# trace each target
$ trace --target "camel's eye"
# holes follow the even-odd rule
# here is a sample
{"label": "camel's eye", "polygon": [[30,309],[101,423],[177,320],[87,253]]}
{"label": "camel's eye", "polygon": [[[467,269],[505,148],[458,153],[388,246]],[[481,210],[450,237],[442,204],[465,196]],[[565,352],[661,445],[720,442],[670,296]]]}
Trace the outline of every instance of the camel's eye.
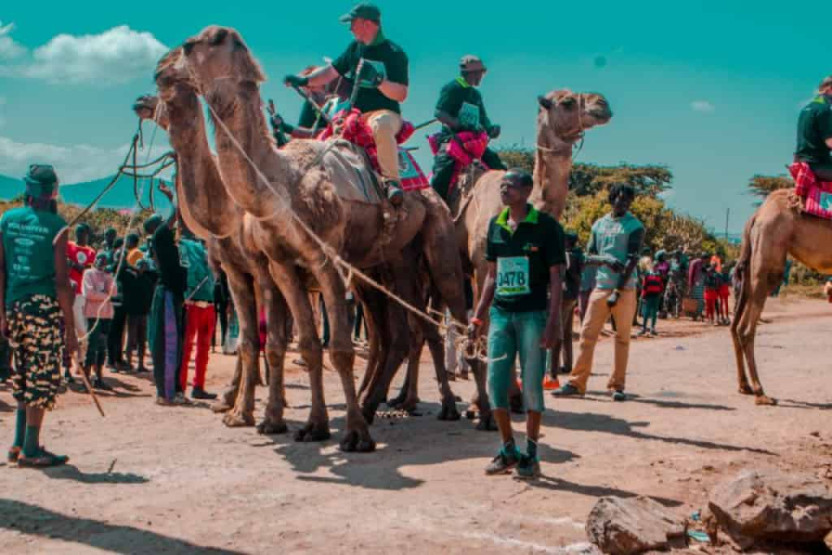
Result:
{"label": "camel's eye", "polygon": [[212,46],[217,46],[223,43],[228,35],[228,29],[219,29],[211,39],[209,44]]}

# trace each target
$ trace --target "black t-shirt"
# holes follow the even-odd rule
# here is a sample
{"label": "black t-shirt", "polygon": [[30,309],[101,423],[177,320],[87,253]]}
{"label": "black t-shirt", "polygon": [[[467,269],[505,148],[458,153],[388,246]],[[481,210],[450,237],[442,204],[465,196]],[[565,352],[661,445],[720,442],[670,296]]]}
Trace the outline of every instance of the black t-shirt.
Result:
{"label": "black t-shirt", "polygon": [[154,254],[158,268],[159,276],[159,283],[176,295],[183,296],[187,286],[187,272],[180,262],[179,250],[176,245],[173,231],[166,225],[160,225],[152,237]]}
{"label": "black t-shirt", "polygon": [[503,310],[510,312],[544,311],[548,309],[548,290],[550,282],[550,267],[565,264],[566,260],[564,244],[563,231],[559,223],[549,215],[538,211],[529,204],[529,211],[525,220],[512,232],[508,224],[508,207],[490,221],[487,239],[486,260],[497,263],[497,278],[494,305]]}
{"label": "black t-shirt", "polygon": [[[374,43],[367,45],[354,41],[347,48],[332,64],[335,70],[343,77],[353,79],[359,62],[363,58],[366,63],[372,63],[377,70],[383,75],[386,80],[403,85],[409,85],[408,68],[408,58],[402,48],[384,37],[380,30],[379,34]],[[364,113],[380,110],[390,110],[396,113],[401,113],[399,103],[385,96],[378,88],[359,85],[360,89],[357,95],[354,107]]]}
{"label": "black t-shirt", "polygon": [[811,164],[818,164],[825,165],[832,164],[832,158],[830,154],[830,150],[825,141],[832,137],[832,99],[824,95],[819,95],[802,109],[798,121],[796,159]]}
{"label": "black t-shirt", "polygon": [[[441,111],[460,120],[460,124],[466,129],[473,130],[477,129],[488,130],[491,126],[480,91],[467,83],[464,79],[460,77],[445,85],[442,89],[435,109],[437,113]],[[443,129],[446,133],[451,130]]]}
{"label": "black t-shirt", "polygon": [[563,300],[575,300],[579,297],[583,269],[585,264],[585,257],[583,251],[580,247],[576,247],[567,253],[566,271],[564,272],[563,295]]}

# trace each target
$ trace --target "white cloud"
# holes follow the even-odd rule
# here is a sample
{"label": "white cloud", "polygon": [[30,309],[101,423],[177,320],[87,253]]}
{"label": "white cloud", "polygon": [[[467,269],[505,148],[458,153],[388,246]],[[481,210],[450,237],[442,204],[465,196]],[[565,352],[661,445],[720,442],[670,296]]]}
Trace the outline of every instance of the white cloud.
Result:
{"label": "white cloud", "polygon": [[[22,143],[0,135],[0,174],[11,176],[23,176],[31,163],[46,163],[54,165],[62,183],[68,184],[92,180],[115,174],[128,150],[129,145],[124,145],[114,148],[104,148],[81,144],[63,146],[44,143]],[[157,136],[150,153],[147,153],[148,144],[145,150],[139,152],[139,163],[159,156],[169,149],[168,145]]]}
{"label": "white cloud", "polygon": [[5,59],[10,59],[15,58],[25,53],[26,49],[13,40],[10,35],[14,28],[14,24],[11,23],[4,26],[0,20],[0,60]]}
{"label": "white cloud", "polygon": [[8,25],[0,28],[0,58],[4,58],[4,43],[9,54],[19,57],[24,53],[28,54],[25,60],[15,65],[0,65],[0,75],[42,79],[52,83],[73,83],[118,84],[140,77],[149,78],[158,60],[168,49],[150,33],[135,31],[124,25],[113,28],[99,34],[77,36],[66,34],[57,35],[44,45],[29,53],[8,35],[14,27]]}
{"label": "white cloud", "polygon": [[708,101],[704,100],[696,100],[691,103],[691,108],[695,111],[702,113],[713,113],[716,109],[714,105]]}

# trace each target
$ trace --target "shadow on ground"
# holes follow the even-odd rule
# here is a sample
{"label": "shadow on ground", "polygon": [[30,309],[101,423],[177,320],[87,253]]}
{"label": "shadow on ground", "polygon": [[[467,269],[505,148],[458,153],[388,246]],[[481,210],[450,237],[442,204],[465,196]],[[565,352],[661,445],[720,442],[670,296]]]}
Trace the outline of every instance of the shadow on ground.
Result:
{"label": "shadow on ground", "polygon": [[115,553],[130,554],[186,553],[206,553],[228,555],[236,555],[240,552],[198,545],[182,540],[129,526],[110,524],[105,522],[60,514],[38,506],[10,499],[0,499],[0,514],[5,516],[0,520],[0,529],[13,530],[24,534],[84,545]]}

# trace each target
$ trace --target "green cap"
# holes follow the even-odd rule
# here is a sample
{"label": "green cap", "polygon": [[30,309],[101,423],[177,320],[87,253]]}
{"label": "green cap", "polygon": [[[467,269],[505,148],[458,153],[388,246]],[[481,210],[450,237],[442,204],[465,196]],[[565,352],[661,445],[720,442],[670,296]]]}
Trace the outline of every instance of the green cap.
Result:
{"label": "green cap", "polygon": [[44,197],[53,198],[57,197],[58,189],[58,178],[54,170],[53,166],[44,164],[31,164],[27,174],[23,179],[26,187],[26,193],[31,196],[40,198]]}
{"label": "green cap", "polygon": [[379,8],[374,4],[370,2],[361,2],[353,7],[353,8],[349,13],[344,15],[339,18],[339,21],[343,23],[348,23],[355,19],[363,19],[379,23],[381,19],[381,13]]}

